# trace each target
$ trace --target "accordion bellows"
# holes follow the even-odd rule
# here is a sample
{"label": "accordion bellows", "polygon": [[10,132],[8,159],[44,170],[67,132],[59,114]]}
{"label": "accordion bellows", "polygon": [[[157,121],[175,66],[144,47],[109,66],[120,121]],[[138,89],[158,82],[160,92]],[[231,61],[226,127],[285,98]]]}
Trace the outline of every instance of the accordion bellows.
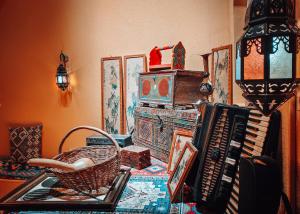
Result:
{"label": "accordion bellows", "polygon": [[138,169],[140,170],[147,167],[151,165],[150,150],[150,149],[142,147],[132,145],[124,148],[121,151],[121,165],[123,165]]}

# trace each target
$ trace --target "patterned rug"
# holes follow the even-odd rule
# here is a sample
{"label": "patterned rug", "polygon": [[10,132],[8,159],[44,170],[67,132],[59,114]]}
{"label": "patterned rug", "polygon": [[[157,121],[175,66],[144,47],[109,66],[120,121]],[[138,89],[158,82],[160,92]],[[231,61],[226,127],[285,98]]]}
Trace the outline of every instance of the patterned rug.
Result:
{"label": "patterned rug", "polygon": [[173,214],[199,214],[201,213],[197,211],[196,207],[196,203],[173,203],[172,205],[171,203],[170,213]]}
{"label": "patterned rug", "polygon": [[4,159],[0,159],[0,178],[3,179],[25,179],[23,180],[29,179],[39,174],[44,171],[44,170],[38,167],[32,167],[25,163],[23,164],[17,163],[9,159],[2,158]]}
{"label": "patterned rug", "polygon": [[167,164],[157,159],[153,158],[151,158],[151,161],[152,165],[148,167],[141,170],[139,170],[132,168],[131,171],[131,176],[164,176],[168,176],[167,171]]}
{"label": "patterned rug", "polygon": [[170,200],[167,187],[167,183],[168,177],[164,176],[165,177],[153,176],[132,176],[129,180],[123,193],[119,201],[117,206],[116,211],[122,213],[153,213],[162,214],[169,213],[170,205]]}
{"label": "patterned rug", "polygon": [[[126,202],[123,192],[123,194],[121,198],[117,207],[117,213],[124,213],[122,212],[131,213],[160,213],[183,214],[200,214],[196,208],[196,203],[170,203],[170,201],[167,202],[163,200],[159,200],[160,204],[165,204],[166,207],[170,207],[167,209],[156,209],[150,207],[157,205],[154,203],[149,203],[149,205],[145,206],[143,210],[134,209],[137,203],[135,202],[131,204],[130,200]],[[125,191],[126,192],[127,187],[131,185],[130,181],[136,180],[145,181],[153,179],[154,180],[162,176],[163,176],[163,179],[166,179],[165,183],[167,183],[168,176],[167,171],[167,164],[159,160],[152,157],[151,160],[152,165],[144,169],[139,170],[132,168],[131,171],[131,177],[126,187]],[[128,208],[130,207],[133,209],[123,209],[126,207],[119,207],[121,200],[125,200],[122,204],[127,204]],[[163,185],[165,186],[161,189],[165,189],[169,199],[169,196],[166,184]],[[146,175],[151,177],[147,179]],[[149,191],[154,193],[157,191]],[[140,179],[137,178],[140,177]]]}

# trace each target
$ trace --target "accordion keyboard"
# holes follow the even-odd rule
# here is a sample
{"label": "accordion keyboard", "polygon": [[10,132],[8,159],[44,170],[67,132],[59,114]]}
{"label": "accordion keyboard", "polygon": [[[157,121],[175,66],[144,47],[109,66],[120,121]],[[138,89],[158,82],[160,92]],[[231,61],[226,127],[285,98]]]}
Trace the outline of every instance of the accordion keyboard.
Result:
{"label": "accordion keyboard", "polygon": [[[264,116],[257,110],[251,109],[249,115],[244,143],[242,147],[241,156],[246,157],[256,156],[260,156],[266,153],[265,151],[267,144],[274,143],[274,142],[269,141],[269,136],[271,131],[273,132],[279,130],[271,130],[271,122],[278,125],[279,121],[278,117],[275,119],[271,120],[272,117]],[[238,210],[239,196],[239,170],[237,170],[234,181],[233,186],[229,200],[226,207],[225,213],[230,214],[237,214],[239,209]]]}

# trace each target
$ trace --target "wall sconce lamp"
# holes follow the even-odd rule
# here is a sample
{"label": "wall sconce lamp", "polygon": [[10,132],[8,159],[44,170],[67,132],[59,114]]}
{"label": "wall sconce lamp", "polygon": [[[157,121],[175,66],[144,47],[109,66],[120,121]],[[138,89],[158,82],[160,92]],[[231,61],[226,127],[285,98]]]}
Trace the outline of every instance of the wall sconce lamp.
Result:
{"label": "wall sconce lamp", "polygon": [[68,61],[68,56],[61,52],[60,57],[60,63],[57,69],[56,78],[56,83],[59,88],[63,91],[64,91],[68,88],[69,82],[69,75],[66,68],[66,64]]}
{"label": "wall sconce lamp", "polygon": [[296,24],[295,17],[295,2],[292,0],[249,0],[245,20],[245,32],[236,45],[236,83],[240,86],[243,91],[243,96],[252,103],[265,115],[269,115],[281,105],[294,95],[296,84],[296,64],[300,59],[299,51],[300,47],[300,32]]}

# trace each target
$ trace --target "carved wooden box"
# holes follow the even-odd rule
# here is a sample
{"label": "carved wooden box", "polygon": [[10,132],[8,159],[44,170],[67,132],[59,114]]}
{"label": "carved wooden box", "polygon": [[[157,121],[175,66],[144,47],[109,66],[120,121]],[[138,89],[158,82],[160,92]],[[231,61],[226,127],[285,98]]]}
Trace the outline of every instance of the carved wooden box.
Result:
{"label": "carved wooden box", "polygon": [[128,146],[121,149],[121,164],[127,166],[135,168],[140,170],[147,167],[151,165],[151,161],[150,152],[149,148],[141,147],[133,145],[129,146]]}
{"label": "carved wooden box", "polygon": [[175,129],[182,129],[195,131],[197,123],[198,115],[198,111],[194,109],[186,110],[160,109],[156,108],[144,107],[137,107],[134,114],[135,120],[135,130],[133,134],[132,138],[134,145],[146,147],[150,149],[151,155],[160,160],[166,162],[168,162],[171,145],[172,141],[173,133]]}
{"label": "carved wooden box", "polygon": [[201,84],[204,78],[209,76],[208,72],[200,71],[176,70],[166,70],[164,71],[157,71],[153,72],[141,73],[139,77],[139,100],[140,104],[161,105],[168,107],[182,106],[191,105],[204,97],[199,93]]}

